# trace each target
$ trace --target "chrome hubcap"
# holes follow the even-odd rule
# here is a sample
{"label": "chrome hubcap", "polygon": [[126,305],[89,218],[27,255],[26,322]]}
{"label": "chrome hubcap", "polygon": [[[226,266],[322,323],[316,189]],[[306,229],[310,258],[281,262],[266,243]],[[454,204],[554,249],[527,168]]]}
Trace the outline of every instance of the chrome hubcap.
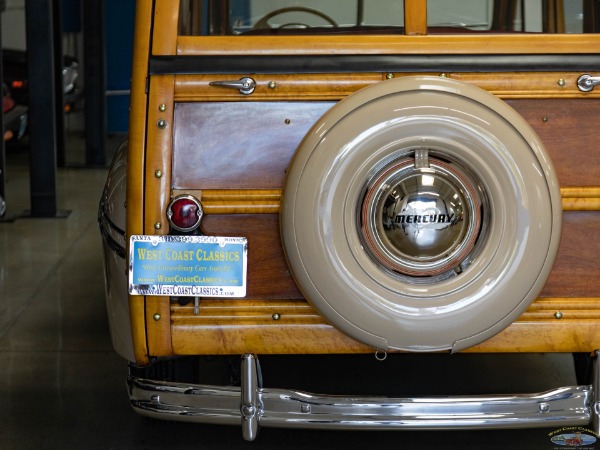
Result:
{"label": "chrome hubcap", "polygon": [[360,234],[366,250],[377,265],[398,275],[434,282],[459,274],[469,265],[483,240],[482,236],[489,220],[486,196],[483,188],[474,175],[457,162],[428,149],[419,149],[388,162],[369,179],[360,206]]}

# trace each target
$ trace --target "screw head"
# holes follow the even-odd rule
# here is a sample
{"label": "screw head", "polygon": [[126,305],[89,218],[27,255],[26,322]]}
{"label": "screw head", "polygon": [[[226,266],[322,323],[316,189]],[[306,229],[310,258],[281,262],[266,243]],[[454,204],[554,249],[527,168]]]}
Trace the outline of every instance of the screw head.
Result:
{"label": "screw head", "polygon": [[256,414],[256,409],[254,406],[250,405],[244,405],[241,410],[242,414],[245,419],[252,419]]}
{"label": "screw head", "polygon": [[268,87],[271,89],[275,89],[277,87],[277,83],[275,81],[271,81],[268,83]]}
{"label": "screw head", "polygon": [[167,104],[160,104],[158,109],[159,109],[160,112],[165,112],[167,108],[166,105]]}
{"label": "screw head", "polygon": [[392,73],[387,73],[386,75],[386,79],[392,79],[394,78],[394,74]]}
{"label": "screw head", "polygon": [[158,128],[162,129],[166,128],[167,124],[166,120],[160,119],[157,123]]}
{"label": "screw head", "polygon": [[566,83],[565,79],[560,78],[557,82],[558,85],[562,87],[566,85]]}
{"label": "screw head", "polygon": [[159,321],[161,319],[161,315],[159,313],[155,313],[153,316],[153,318],[155,321]]}
{"label": "screw head", "polygon": [[557,319],[562,319],[563,317],[563,313],[559,311],[557,311],[554,313],[554,317]]}
{"label": "screw head", "polygon": [[157,178],[161,178],[163,174],[161,170],[159,169],[158,168],[155,172],[155,177]]}
{"label": "screw head", "polygon": [[160,230],[162,226],[160,222],[158,222],[154,224],[154,227],[156,230]]}
{"label": "screw head", "polygon": [[275,313],[272,315],[272,319],[276,321],[279,320],[280,320],[281,316],[279,313]]}

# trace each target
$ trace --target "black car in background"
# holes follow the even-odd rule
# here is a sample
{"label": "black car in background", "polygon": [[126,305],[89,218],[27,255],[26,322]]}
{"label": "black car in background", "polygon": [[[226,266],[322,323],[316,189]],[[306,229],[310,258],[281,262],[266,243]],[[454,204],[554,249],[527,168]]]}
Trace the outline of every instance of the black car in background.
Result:
{"label": "black car in background", "polygon": [[[5,83],[9,87],[12,97],[16,103],[23,105],[28,105],[28,77],[27,54],[25,50],[6,49],[2,49],[3,65],[3,75]],[[79,73],[79,65],[75,57],[69,56],[64,56],[62,73],[63,81],[63,97],[65,112],[70,112],[74,107],[77,99],[80,93],[77,84]]]}

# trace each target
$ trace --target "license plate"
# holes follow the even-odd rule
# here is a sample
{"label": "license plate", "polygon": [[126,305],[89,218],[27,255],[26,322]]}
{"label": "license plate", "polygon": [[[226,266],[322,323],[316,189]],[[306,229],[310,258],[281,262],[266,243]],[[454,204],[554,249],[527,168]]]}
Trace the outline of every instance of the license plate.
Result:
{"label": "license plate", "polygon": [[137,295],[176,296],[199,297],[244,297],[246,293],[247,251],[247,239],[238,237],[188,236],[163,236],[133,235],[130,239],[129,294]]}

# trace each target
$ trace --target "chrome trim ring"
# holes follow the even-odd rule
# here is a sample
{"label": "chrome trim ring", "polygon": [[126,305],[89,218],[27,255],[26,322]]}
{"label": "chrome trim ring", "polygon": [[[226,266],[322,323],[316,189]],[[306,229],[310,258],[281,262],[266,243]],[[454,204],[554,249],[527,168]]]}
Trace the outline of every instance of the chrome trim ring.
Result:
{"label": "chrome trim ring", "polygon": [[[196,230],[200,225],[203,215],[203,210],[200,201],[194,197],[190,195],[183,194],[173,198],[169,204],[167,210],[167,218],[171,227],[176,230],[180,232],[191,232]],[[197,219],[193,226],[187,227],[180,227],[175,224],[172,219],[173,213],[172,207],[174,203],[182,199],[186,199],[191,201],[195,204],[196,208],[195,215],[196,213]]]}
{"label": "chrome trim ring", "polygon": [[359,233],[367,251],[377,265],[394,273],[423,279],[427,282],[436,282],[461,273],[468,265],[477,244],[484,240],[479,238],[483,220],[482,211],[484,191],[477,179],[458,163],[438,158],[434,152],[431,158],[428,150],[419,149],[406,156],[393,160],[376,173],[367,184],[364,197],[358,208],[360,212],[360,228]]}

